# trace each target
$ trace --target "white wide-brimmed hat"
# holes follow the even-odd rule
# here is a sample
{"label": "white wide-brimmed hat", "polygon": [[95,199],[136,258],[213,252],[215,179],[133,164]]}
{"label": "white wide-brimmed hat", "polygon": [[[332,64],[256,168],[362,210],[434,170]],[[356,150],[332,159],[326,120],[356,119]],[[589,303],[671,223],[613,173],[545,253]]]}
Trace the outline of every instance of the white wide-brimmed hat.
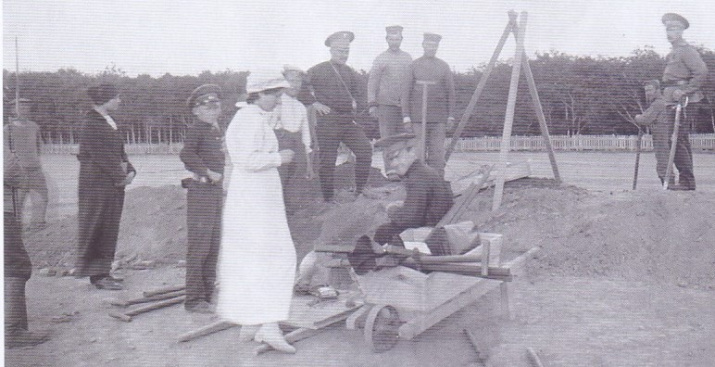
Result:
{"label": "white wide-brimmed hat", "polygon": [[259,71],[257,72],[251,72],[248,77],[246,90],[248,94],[256,93],[270,89],[281,88],[287,88],[291,86],[279,71],[273,72],[263,72]]}

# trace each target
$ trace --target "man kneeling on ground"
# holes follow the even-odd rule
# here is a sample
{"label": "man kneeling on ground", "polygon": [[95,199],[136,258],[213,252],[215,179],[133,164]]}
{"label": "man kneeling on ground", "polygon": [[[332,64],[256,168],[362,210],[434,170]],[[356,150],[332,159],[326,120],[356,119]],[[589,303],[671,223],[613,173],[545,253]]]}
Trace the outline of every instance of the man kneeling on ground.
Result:
{"label": "man kneeling on ground", "polygon": [[421,162],[418,158],[417,142],[414,134],[408,133],[403,133],[378,140],[374,145],[375,148],[382,148],[384,159],[386,163],[386,173],[393,173],[400,176],[406,187],[407,194],[403,204],[388,206],[388,216],[391,221],[382,225],[377,229],[373,241],[379,245],[396,242],[393,238],[409,228],[434,227],[449,210],[453,204],[453,195],[449,183],[434,169]]}

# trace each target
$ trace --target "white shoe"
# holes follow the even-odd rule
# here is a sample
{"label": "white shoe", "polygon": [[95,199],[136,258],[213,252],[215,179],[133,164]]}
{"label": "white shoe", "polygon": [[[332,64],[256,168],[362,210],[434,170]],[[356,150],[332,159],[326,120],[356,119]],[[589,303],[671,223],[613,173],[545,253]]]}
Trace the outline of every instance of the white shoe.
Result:
{"label": "white shoe", "polygon": [[271,323],[269,324],[263,324],[256,334],[254,340],[258,342],[263,342],[269,345],[274,349],[282,352],[291,354],[296,353],[296,349],[287,342],[284,338],[280,329],[279,328],[277,323]]}
{"label": "white shoe", "polygon": [[239,336],[238,338],[240,342],[247,342],[253,340],[256,335],[256,334],[260,328],[260,325],[242,325],[240,331]]}

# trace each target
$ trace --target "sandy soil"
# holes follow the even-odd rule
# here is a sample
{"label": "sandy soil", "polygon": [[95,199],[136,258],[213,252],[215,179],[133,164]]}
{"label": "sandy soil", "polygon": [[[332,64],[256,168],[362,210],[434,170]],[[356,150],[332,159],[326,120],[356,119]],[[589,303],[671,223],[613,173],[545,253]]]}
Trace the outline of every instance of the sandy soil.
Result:
{"label": "sandy soil", "polygon": [[[84,279],[43,275],[49,271],[61,274],[71,268],[76,226],[71,190],[63,186],[74,168],[70,160],[59,172],[49,174],[64,188],[54,191],[51,223],[45,230],[27,234],[25,239],[37,271],[28,284],[28,305],[32,329],[51,329],[52,340],[34,348],[6,350],[6,366],[277,366],[528,366],[526,347],[535,349],[546,366],[715,366],[715,194],[715,155],[698,155],[698,192],[662,192],[652,177],[645,159],[638,191],[629,190],[632,178],[632,156],[612,154],[605,167],[603,154],[577,154],[562,160],[562,176],[576,177],[573,171],[596,177],[579,186],[558,185],[547,179],[524,179],[507,185],[501,209],[490,212],[493,190],[483,191],[463,219],[473,219],[482,231],[504,234],[503,258],[508,260],[536,245],[543,249],[527,263],[526,272],[513,283],[514,320],[502,318],[498,292],[490,293],[410,341],[402,341],[391,351],[374,355],[364,343],[362,333],[338,325],[313,338],[296,343],[297,355],[281,355],[274,352],[256,357],[252,353],[256,343],[237,343],[238,327],[187,343],[177,343],[177,336],[213,321],[213,315],[189,315],[179,306],[144,314],[128,324],[108,317],[110,298],[134,298],[145,290],[182,283],[185,269],[180,266],[186,251],[185,191],[173,184],[184,173],[173,163],[157,166],[154,158],[139,161],[140,171],[153,178],[152,185],[128,191],[117,256],[117,274],[125,276],[126,290],[118,292],[97,291]],[[339,226],[356,227],[380,222],[384,217],[383,204],[404,194],[398,187],[389,186],[374,173],[370,184],[385,193],[378,199],[361,199],[329,208],[317,202],[316,183],[301,183],[292,189],[291,205],[295,211],[289,218],[300,257],[317,241]],[[451,164],[448,174],[460,175],[476,163],[462,156]],[[548,163],[542,155],[531,167],[536,176],[548,176]],[[369,221],[348,222],[346,213],[370,213]],[[476,351],[463,332],[469,329],[478,338]],[[348,188],[350,176],[343,174],[338,186]]]}

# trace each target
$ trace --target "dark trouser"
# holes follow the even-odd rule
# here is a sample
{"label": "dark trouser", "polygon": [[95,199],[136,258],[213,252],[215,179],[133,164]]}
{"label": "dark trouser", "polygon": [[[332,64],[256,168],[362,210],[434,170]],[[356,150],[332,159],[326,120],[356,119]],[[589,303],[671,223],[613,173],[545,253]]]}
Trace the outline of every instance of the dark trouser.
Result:
{"label": "dark trouser", "polygon": [[[679,175],[679,184],[683,186],[695,188],[695,180],[693,169],[692,149],[689,139],[689,129],[690,125],[686,116],[694,113],[694,109],[686,108],[686,113],[681,112],[679,132],[677,139],[674,161],[675,168],[677,168]],[[663,180],[665,179],[668,161],[671,145],[671,141],[674,125],[675,113],[675,109],[667,109],[668,116],[667,123],[662,123],[658,121],[652,126],[653,142],[657,162],[656,167],[658,176]]]}
{"label": "dark trouser", "polygon": [[352,115],[341,115],[334,113],[317,117],[317,124],[316,133],[320,151],[320,160],[319,173],[322,191],[324,200],[329,201],[333,199],[334,191],[334,176],[337,150],[341,141],[356,155],[355,168],[355,184],[357,194],[361,193],[368,179],[372,160],[372,147],[362,128],[353,121]]}
{"label": "dark trouser", "polygon": [[377,106],[377,115],[380,133],[380,137],[382,138],[406,132],[406,130],[402,121],[402,112],[400,106],[382,105]]}
{"label": "dark trouser", "polygon": [[197,181],[192,181],[188,188],[187,199],[187,234],[188,244],[186,266],[186,298],[185,305],[192,306],[201,301],[210,302],[216,277],[216,268],[221,236],[221,217],[223,202],[223,191],[222,184],[201,183]]}
{"label": "dark trouser", "polygon": [[27,314],[25,296],[25,285],[31,274],[32,266],[28,255],[23,244],[21,234],[21,227],[16,217],[11,213],[4,213],[4,308],[5,335],[7,340],[8,334],[14,330],[21,329],[28,330]]}
{"label": "dark trouser", "polygon": [[295,154],[293,159],[290,163],[279,166],[278,169],[280,175],[285,198],[285,194],[291,179],[295,176],[296,171],[299,166],[304,166],[306,160],[305,147],[301,140],[302,136],[301,132],[290,132],[282,129],[278,130],[274,130],[279,143],[279,150],[291,149]]}
{"label": "dark trouser", "polygon": [[38,168],[26,169],[28,186],[25,190],[18,190],[18,219],[22,224],[24,204],[28,194],[35,193],[38,195],[31,195],[32,199],[32,209],[31,224],[36,225],[44,224],[46,219],[46,213],[48,202],[48,190],[45,176],[40,167],[36,167]]}
{"label": "dark trouser", "polygon": [[80,184],[79,196],[78,235],[78,249],[77,276],[89,276],[93,280],[110,274],[112,264],[115,254],[125,194],[124,189],[108,186],[83,188]]}

